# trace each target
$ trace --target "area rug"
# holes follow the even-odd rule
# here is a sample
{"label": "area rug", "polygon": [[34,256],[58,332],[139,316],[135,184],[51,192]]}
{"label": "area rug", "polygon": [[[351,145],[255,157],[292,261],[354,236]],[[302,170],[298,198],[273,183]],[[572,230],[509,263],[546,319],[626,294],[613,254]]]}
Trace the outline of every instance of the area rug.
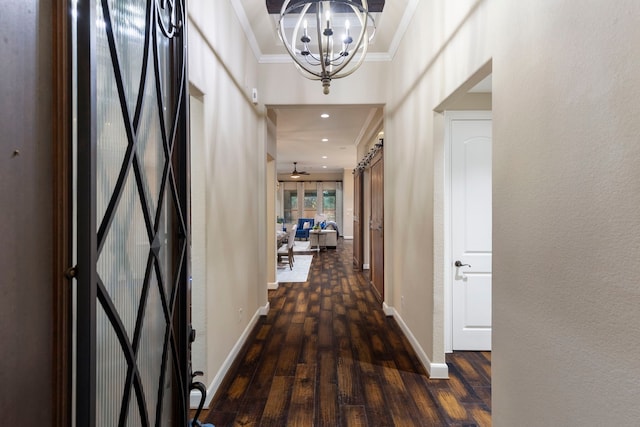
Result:
{"label": "area rug", "polygon": [[296,240],[294,244],[294,253],[303,252],[309,252],[311,251],[310,246],[310,242],[308,239],[307,241],[301,240]]}
{"label": "area rug", "polygon": [[290,282],[307,282],[308,274],[313,257],[313,255],[294,255],[294,265],[292,270],[289,269],[288,263],[278,265],[277,272],[277,280],[279,283]]}

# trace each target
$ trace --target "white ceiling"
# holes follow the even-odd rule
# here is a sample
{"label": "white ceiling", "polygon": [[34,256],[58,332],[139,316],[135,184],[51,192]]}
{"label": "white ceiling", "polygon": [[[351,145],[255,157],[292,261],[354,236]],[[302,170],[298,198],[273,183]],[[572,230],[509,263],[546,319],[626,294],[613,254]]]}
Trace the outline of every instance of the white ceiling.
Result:
{"label": "white ceiling", "polygon": [[[292,172],[294,161],[298,162],[297,169],[313,173],[343,172],[344,169],[353,169],[357,163],[356,147],[362,139],[370,140],[382,125],[382,108],[378,106],[304,106],[277,108],[277,172]],[[321,118],[322,113],[329,114],[328,118]]]}
{"label": "white ceiling", "polygon": [[[353,169],[359,160],[356,153],[357,145],[363,138],[373,138],[382,125],[382,108],[378,106],[347,105],[339,106],[314,106],[298,106],[276,107],[277,119],[277,173],[287,173],[293,171],[293,161],[299,162],[296,169],[314,173],[341,172],[345,169]],[[279,15],[268,15],[265,0],[232,0],[232,4],[237,14],[256,57],[260,63],[287,63],[292,62],[277,34],[277,22]],[[375,37],[369,48],[367,60],[382,61],[392,59],[410,21],[419,0],[386,0],[382,13],[374,14],[376,29]],[[481,83],[479,92],[491,91],[490,79]],[[319,118],[321,113],[327,113],[331,116],[327,119]],[[327,138],[329,142],[322,142],[322,138]]]}

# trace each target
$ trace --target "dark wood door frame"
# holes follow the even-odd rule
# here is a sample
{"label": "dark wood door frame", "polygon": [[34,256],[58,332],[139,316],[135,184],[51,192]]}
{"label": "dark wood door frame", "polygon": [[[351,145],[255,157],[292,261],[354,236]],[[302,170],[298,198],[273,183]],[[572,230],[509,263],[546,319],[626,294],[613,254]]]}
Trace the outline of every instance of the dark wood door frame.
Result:
{"label": "dark wood door frame", "polygon": [[373,290],[377,295],[381,302],[384,300],[384,198],[383,189],[384,171],[383,152],[381,148],[373,158],[370,164],[371,196],[370,194],[371,216],[369,227],[370,233],[370,278]]}
{"label": "dark wood door frame", "polygon": [[69,50],[70,41],[69,34],[69,0],[53,0],[52,5],[52,97],[52,142],[53,162],[52,173],[53,191],[52,195],[53,201],[52,221],[53,235],[52,284],[53,288],[52,351],[52,406],[53,412],[52,425],[62,427],[71,426],[71,282],[72,270],[68,270],[72,263],[71,240],[72,219],[71,212],[71,130],[71,68]]}

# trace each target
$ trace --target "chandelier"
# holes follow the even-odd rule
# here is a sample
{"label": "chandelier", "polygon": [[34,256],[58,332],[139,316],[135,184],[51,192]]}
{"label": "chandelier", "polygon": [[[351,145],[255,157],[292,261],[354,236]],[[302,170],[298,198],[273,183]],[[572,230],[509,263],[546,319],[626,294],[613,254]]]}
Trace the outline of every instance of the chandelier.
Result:
{"label": "chandelier", "polygon": [[363,62],[369,45],[375,33],[375,23],[368,10],[367,0],[285,0],[282,5],[278,26],[278,32],[289,54],[302,74],[312,80],[318,80],[322,82],[324,94],[328,94],[331,80],[348,76],[354,72]]}

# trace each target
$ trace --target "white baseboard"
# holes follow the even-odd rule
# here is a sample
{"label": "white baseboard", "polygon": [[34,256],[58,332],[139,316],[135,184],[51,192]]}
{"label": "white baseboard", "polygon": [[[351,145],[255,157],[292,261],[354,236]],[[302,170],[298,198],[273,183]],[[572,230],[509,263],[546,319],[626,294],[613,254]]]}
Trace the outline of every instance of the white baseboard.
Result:
{"label": "white baseboard", "polygon": [[[259,307],[232,349],[227,356],[225,360],[209,386],[207,388],[207,396],[204,404],[204,408],[208,407],[221,384],[224,378],[228,372],[258,321],[259,317],[269,312],[269,302],[265,306]],[[198,406],[202,395],[196,390],[190,392],[190,408],[195,410]]]}
{"label": "white baseboard", "polygon": [[279,282],[275,281],[277,282],[268,282],[268,286],[267,289],[270,290],[277,290],[279,287]]}
{"label": "white baseboard", "polygon": [[353,240],[353,236],[340,236],[345,240]]}
{"label": "white baseboard", "polygon": [[449,379],[448,366],[446,363],[432,363],[413,334],[395,308],[389,306],[383,303],[383,307],[384,311],[387,316],[393,316],[394,318],[409,341],[412,347],[425,368],[426,368],[431,379]]}
{"label": "white baseboard", "polygon": [[362,270],[368,270],[370,269],[370,265],[368,264],[363,264],[362,268],[364,269]]}
{"label": "white baseboard", "polygon": [[383,302],[383,310],[386,316],[394,316],[396,313],[394,308],[387,305],[386,302]]}
{"label": "white baseboard", "polygon": [[261,316],[267,316],[269,312],[270,308],[270,304],[268,301],[265,306],[260,307],[258,310],[258,314]]}

